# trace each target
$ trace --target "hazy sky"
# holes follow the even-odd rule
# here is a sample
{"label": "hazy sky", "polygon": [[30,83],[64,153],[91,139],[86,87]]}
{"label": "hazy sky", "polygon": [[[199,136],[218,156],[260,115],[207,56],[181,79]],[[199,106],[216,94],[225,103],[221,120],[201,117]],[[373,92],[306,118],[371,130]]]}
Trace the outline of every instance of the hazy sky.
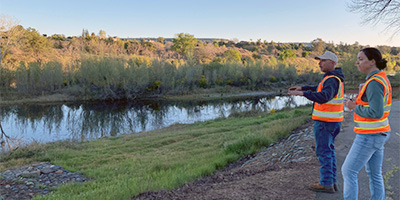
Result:
{"label": "hazy sky", "polygon": [[122,38],[158,37],[171,38],[178,33],[188,33],[193,35],[197,38],[214,38],[235,39],[249,41],[262,40],[280,42],[309,42],[319,37],[326,42],[354,44],[356,41],[363,45],[375,46],[379,45],[400,46],[400,35],[390,40],[391,33],[384,32],[385,25],[361,25],[362,15],[350,12],[347,6],[350,0],[207,0],[200,1],[188,0],[91,0],[71,0],[67,1],[41,0],[0,0],[0,14],[10,16],[20,21],[21,26],[34,28],[42,34],[52,35],[57,34],[63,34],[67,36],[81,36],[83,28],[98,35],[100,29],[106,31],[106,36],[118,36]]}

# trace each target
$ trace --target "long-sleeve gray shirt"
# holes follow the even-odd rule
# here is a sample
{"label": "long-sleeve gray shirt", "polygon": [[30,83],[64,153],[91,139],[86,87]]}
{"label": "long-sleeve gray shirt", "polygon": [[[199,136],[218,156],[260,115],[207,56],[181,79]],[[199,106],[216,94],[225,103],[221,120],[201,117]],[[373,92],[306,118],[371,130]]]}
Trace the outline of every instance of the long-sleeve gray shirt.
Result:
{"label": "long-sleeve gray shirt", "polygon": [[[378,81],[372,80],[368,85],[362,97],[362,101],[368,102],[369,106],[370,107],[366,107],[361,105],[357,105],[355,109],[355,113],[362,117],[367,118],[371,118],[378,119],[382,117],[384,113],[384,86],[380,83]],[[372,72],[367,75],[366,80],[367,80],[373,75],[380,72],[382,70],[377,70]]]}

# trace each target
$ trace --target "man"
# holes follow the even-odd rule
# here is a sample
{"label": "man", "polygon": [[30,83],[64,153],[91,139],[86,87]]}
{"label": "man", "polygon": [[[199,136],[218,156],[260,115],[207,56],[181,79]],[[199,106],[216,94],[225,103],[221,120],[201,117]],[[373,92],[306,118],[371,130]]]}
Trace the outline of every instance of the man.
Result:
{"label": "man", "polygon": [[314,120],[314,129],[316,148],[316,155],[321,165],[320,170],[320,181],[309,185],[309,189],[318,192],[334,193],[337,189],[337,182],[336,169],[337,171],[335,149],[334,145],[335,137],[339,134],[341,127],[341,123],[343,120],[343,102],[344,88],[343,84],[344,78],[341,68],[335,68],[338,61],[337,57],[334,53],[327,51],[320,56],[314,58],[320,61],[319,63],[320,70],[325,73],[323,78],[317,86],[296,86],[289,88],[288,94],[291,95],[303,96],[314,102],[313,107],[312,119]]}

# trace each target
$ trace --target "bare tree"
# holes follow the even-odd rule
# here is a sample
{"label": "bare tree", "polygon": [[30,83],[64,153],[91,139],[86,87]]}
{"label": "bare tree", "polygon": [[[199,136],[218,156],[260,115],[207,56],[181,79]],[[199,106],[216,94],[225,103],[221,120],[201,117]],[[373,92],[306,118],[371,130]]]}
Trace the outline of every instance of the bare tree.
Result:
{"label": "bare tree", "polygon": [[385,31],[393,30],[392,38],[400,33],[400,0],[351,0],[351,2],[348,6],[351,12],[354,12],[363,14],[363,18],[362,23],[366,24],[368,23],[377,24],[381,22],[386,25]]}
{"label": "bare tree", "polygon": [[1,135],[0,139],[0,143],[2,150],[2,152],[5,152],[6,150],[6,144],[9,150],[13,150],[15,148],[11,145],[14,144],[15,146],[16,142],[13,138],[12,140],[8,135],[7,136],[3,129],[1,125],[1,122],[0,125],[0,131]]}
{"label": "bare tree", "polygon": [[18,27],[19,21],[9,16],[4,15],[0,15],[0,67],[2,59],[5,55],[9,48],[18,36],[22,33],[20,29]]}

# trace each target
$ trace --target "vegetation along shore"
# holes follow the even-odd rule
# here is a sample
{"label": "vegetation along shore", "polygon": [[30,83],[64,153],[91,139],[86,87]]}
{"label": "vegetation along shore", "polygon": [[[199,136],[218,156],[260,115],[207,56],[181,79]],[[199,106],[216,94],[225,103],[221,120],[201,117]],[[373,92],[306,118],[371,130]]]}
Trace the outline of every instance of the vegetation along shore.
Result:
{"label": "vegetation along shore", "polygon": [[[103,100],[112,100],[180,96],[201,94],[205,91],[218,91],[218,93],[228,93],[239,90],[275,92],[280,89],[297,84],[315,84],[320,79],[320,70],[314,57],[326,50],[334,51],[339,57],[338,66],[342,68],[346,78],[346,88],[357,88],[364,77],[356,68],[354,64],[358,51],[365,47],[358,44],[333,44],[318,38],[308,43],[279,43],[272,41],[234,41],[223,39],[198,39],[188,33],[179,33],[171,41],[161,37],[154,39],[123,39],[116,37],[106,37],[105,30],[100,30],[98,34],[83,30],[81,36],[68,37],[58,34],[50,36],[42,35],[34,28],[25,28],[20,25],[16,25],[1,33],[0,45],[3,53],[0,66],[0,103],[33,99],[40,101]],[[378,46],[384,58],[388,60],[387,73],[399,79],[400,47]]]}

